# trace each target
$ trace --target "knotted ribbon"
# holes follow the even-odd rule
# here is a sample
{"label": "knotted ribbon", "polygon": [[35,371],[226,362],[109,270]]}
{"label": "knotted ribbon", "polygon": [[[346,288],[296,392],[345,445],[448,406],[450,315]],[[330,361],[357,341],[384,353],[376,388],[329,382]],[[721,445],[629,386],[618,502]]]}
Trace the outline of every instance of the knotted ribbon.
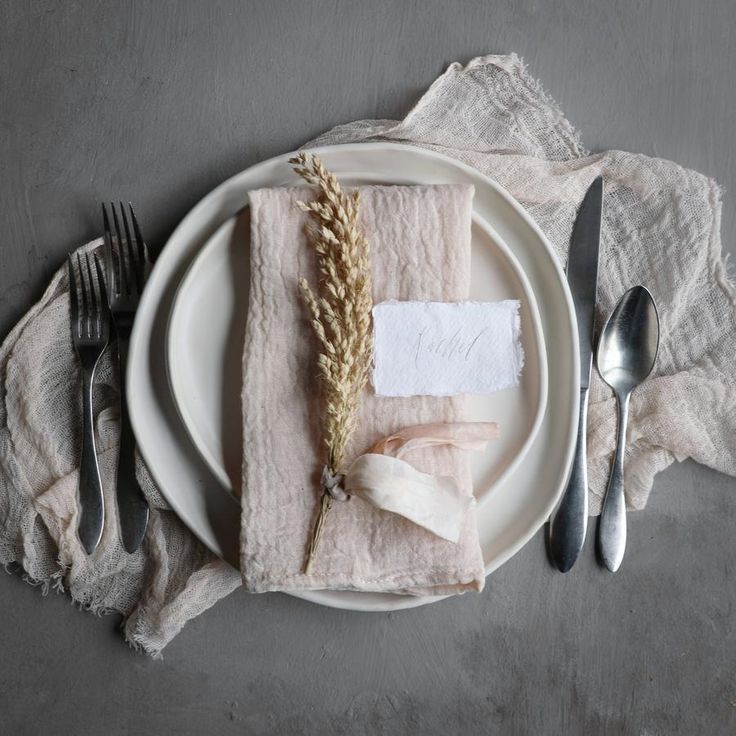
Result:
{"label": "knotted ribbon", "polygon": [[422,473],[401,458],[409,452],[435,446],[450,446],[465,450],[483,451],[488,442],[498,437],[498,426],[492,422],[457,422],[453,423],[438,423],[410,426],[380,440],[366,453],[355,459],[344,474],[332,473],[326,466],[323,470],[321,484],[324,491],[337,500],[346,500],[351,495],[357,496],[380,509],[401,515],[438,536],[457,544],[463,528],[467,511],[476,499],[462,493],[453,478]]}

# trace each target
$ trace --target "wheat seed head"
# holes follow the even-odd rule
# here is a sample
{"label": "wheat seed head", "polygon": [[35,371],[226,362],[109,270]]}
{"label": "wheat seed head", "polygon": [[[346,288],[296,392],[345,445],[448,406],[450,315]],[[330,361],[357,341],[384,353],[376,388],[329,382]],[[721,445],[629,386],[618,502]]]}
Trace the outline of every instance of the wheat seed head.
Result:
{"label": "wheat seed head", "polygon": [[355,425],[361,394],[368,379],[373,351],[371,313],[373,304],[369,245],[359,225],[360,196],[357,190],[347,193],[343,191],[335,175],[328,171],[318,157],[300,153],[289,161],[298,175],[317,190],[316,198],[310,202],[298,202],[298,206],[309,215],[308,240],[317,258],[319,282],[311,286],[303,276],[299,280],[299,288],[311,315],[311,323],[320,346],[317,364],[323,387],[323,404],[321,423],[331,469],[336,472],[343,462],[345,449]]}

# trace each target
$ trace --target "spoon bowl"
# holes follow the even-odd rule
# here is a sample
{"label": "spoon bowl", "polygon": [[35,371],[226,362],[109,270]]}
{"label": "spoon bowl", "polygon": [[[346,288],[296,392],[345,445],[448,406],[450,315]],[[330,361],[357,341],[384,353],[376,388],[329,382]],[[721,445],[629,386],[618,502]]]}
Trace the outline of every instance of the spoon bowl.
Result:
{"label": "spoon bowl", "polygon": [[603,328],[598,344],[597,357],[597,366],[600,376],[617,393],[630,393],[649,376],[654,366],[658,350],[659,336],[659,323],[657,309],[651,294],[644,286],[635,286],[624,294]]}
{"label": "spoon bowl", "polygon": [[602,378],[615,392],[619,411],[616,452],[598,526],[597,548],[600,559],[609,570],[617,571],[623,558],[626,542],[626,523],[623,472],[629,400],[631,394],[650,374],[655,364],[659,342],[659,320],[656,305],[650,292],[644,286],[635,286],[627,291],[621,298],[604,326],[599,340],[596,361],[598,371]]}

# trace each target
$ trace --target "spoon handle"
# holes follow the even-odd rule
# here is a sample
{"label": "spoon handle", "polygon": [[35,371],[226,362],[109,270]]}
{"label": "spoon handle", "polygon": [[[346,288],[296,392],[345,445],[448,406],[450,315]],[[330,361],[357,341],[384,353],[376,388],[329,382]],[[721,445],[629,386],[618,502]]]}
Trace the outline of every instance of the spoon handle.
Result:
{"label": "spoon handle", "polygon": [[616,450],[610,477],[598,525],[597,545],[599,558],[608,570],[615,572],[620,567],[625,551],[627,533],[624,488],[624,462],[629,401],[629,394],[618,396],[618,426]]}

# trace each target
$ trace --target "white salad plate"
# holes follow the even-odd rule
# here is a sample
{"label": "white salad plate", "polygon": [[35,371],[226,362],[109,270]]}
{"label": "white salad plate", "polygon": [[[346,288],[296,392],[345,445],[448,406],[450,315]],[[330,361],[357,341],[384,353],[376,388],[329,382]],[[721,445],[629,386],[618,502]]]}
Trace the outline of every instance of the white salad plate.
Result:
{"label": "white salad plate", "polygon": [[[240,504],[227,487],[238,474],[237,453],[242,444],[239,420],[239,361],[247,310],[236,308],[247,289],[247,217],[240,217],[252,189],[296,183],[286,154],[251,167],[214,189],[185,217],[158,258],[141,300],[131,341],[127,380],[129,409],[139,448],[154,479],[173,509],[206,546],[237,566]],[[512,293],[524,303],[522,328],[531,358],[525,380],[530,393],[499,392],[495,406],[471,402],[481,418],[498,418],[511,407],[522,407],[527,429],[516,432],[516,452],[499,445],[474,462],[474,476],[479,484],[478,524],[487,574],[516,553],[545,522],[564,488],[571,464],[577,421],[576,401],[579,388],[576,332],[571,299],[562,270],[546,238],[520,205],[495,182],[453,159],[417,148],[385,142],[314,148],[331,171],[350,183],[421,184],[466,182],[475,185],[472,295],[495,299]],[[438,598],[344,591],[309,591],[299,596],[326,605],[357,610],[390,610],[422,605]],[[176,296],[196,287],[206,289],[196,270],[230,279],[229,289],[210,302],[200,301],[196,318],[188,314]],[[182,399],[183,381],[200,380],[200,370],[212,384],[203,390],[204,406]],[[179,324],[195,326],[197,331],[169,353],[167,372],[167,347]],[[207,360],[194,360],[192,354],[210,352]],[[488,463],[492,452],[499,454],[495,465]],[[179,406],[169,385],[169,371]],[[181,420],[188,410],[188,429]],[[204,334],[208,318],[212,335]],[[489,407],[498,415],[488,417]],[[243,250],[231,246],[243,242]],[[243,268],[242,284],[237,280]]]}
{"label": "white salad plate", "polygon": [[[246,210],[220,227],[194,260],[178,288],[169,321],[167,339],[167,366],[172,393],[183,422],[193,442],[213,473],[227,490],[239,489],[243,448],[239,399],[242,383],[242,349],[249,294],[249,214]],[[516,299],[520,301],[521,339],[525,360],[519,386],[491,394],[467,397],[469,419],[499,422],[502,434],[484,453],[472,453],[475,497],[482,503],[493,487],[515,468],[527,452],[541,424],[547,402],[547,371],[545,347],[538,307],[532,290],[516,259],[484,220],[474,213],[471,231],[471,301],[494,301]],[[342,175],[343,182],[357,183],[354,178]]]}

